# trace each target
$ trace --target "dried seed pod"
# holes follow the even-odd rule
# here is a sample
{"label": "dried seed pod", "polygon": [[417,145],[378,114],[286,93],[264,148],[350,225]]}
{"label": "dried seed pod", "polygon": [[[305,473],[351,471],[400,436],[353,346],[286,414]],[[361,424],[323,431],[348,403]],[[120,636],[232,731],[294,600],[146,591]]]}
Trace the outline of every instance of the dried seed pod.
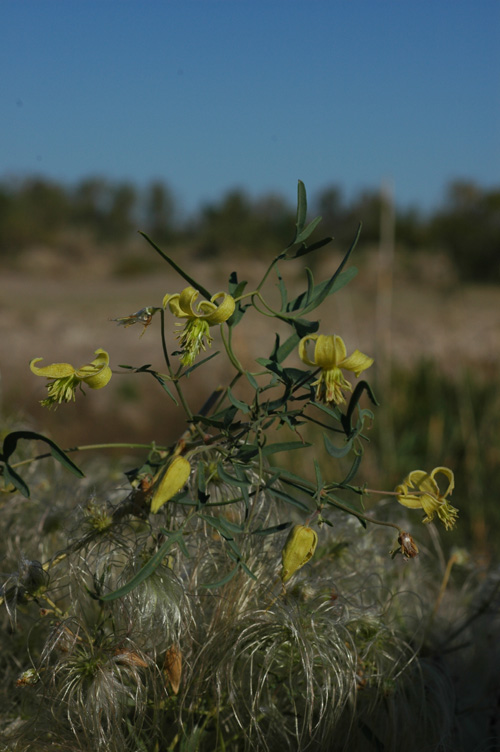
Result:
{"label": "dried seed pod", "polygon": [[182,654],[178,646],[172,645],[166,652],[164,663],[164,673],[172,688],[173,693],[177,695],[180,685],[182,670]]}
{"label": "dried seed pod", "polygon": [[289,580],[294,573],[305,564],[313,556],[317,543],[318,537],[316,531],[307,526],[300,525],[296,525],[291,529],[282,552],[282,563],[283,567],[281,577],[283,583]]}

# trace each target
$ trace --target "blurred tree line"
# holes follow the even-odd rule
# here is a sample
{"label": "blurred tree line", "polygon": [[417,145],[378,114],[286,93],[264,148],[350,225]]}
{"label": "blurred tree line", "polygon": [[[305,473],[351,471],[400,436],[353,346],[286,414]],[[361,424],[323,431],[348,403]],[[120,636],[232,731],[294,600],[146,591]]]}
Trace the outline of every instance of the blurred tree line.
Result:
{"label": "blurred tree line", "polygon": [[[9,179],[0,180],[0,260],[8,260],[26,249],[42,245],[56,247],[77,233],[92,248],[108,244],[124,244],[135,238],[137,229],[145,231],[160,245],[172,243],[188,245],[200,255],[216,257],[231,253],[258,255],[284,247],[290,242],[295,210],[281,197],[274,194],[252,199],[241,189],[231,190],[219,200],[201,207],[194,217],[182,218],[174,195],[169,186],[160,181],[154,181],[141,190],[129,182],[113,182],[100,177],[91,177],[70,188],[40,176],[21,180]],[[426,216],[417,209],[396,209],[395,228],[397,246],[410,250],[444,251],[449,257],[459,278],[476,281],[500,281],[500,189],[483,189],[471,181],[461,180],[449,184],[443,204]],[[323,216],[322,232],[332,235],[340,250],[349,245],[359,221],[363,223],[362,241],[366,248],[379,243],[382,197],[379,190],[365,190],[347,202],[339,187],[331,184],[310,200],[310,214]]]}

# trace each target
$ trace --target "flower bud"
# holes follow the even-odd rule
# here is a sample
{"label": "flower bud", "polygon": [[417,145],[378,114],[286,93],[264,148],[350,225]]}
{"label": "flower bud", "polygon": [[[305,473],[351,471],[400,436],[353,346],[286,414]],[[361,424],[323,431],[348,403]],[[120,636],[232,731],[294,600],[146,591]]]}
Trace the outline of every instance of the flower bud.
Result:
{"label": "flower bud", "polygon": [[170,464],[154,493],[151,503],[151,512],[154,514],[168,501],[183,488],[189,477],[191,469],[190,464],[187,459],[181,456],[177,456]]}
{"label": "flower bud", "polygon": [[291,529],[282,552],[282,563],[283,567],[281,577],[283,583],[289,580],[294,573],[305,564],[313,556],[317,543],[318,537],[316,531],[309,527],[301,525],[296,525]]}

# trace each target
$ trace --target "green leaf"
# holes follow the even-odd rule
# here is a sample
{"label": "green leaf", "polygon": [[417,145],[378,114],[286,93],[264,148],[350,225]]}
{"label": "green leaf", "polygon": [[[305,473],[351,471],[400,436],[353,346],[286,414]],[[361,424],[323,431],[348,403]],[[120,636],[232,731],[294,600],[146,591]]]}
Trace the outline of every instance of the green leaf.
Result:
{"label": "green leaf", "polygon": [[250,384],[255,391],[259,392],[260,388],[258,383],[253,375],[249,371],[245,371],[245,375]]}
{"label": "green leaf", "polygon": [[[77,466],[54,441],[36,432],[30,431],[16,431],[8,434],[5,438],[3,444],[3,450],[0,455],[0,459],[7,463],[8,459],[14,452],[20,439],[41,441],[49,445],[51,455],[67,469],[75,475],[80,478],[84,477],[84,473]],[[14,473],[15,477],[19,479],[18,475]],[[25,486],[24,481],[21,485]],[[10,471],[12,474],[12,467]]]}
{"label": "green leaf", "polygon": [[30,493],[29,488],[22,478],[11,468],[6,461],[2,470],[6,483],[12,483],[17,490],[24,496],[29,499]]}
{"label": "green leaf", "polygon": [[242,527],[224,518],[205,514],[201,514],[200,517],[217,530],[225,537],[232,539],[233,534],[240,534],[244,532]]}
{"label": "green leaf", "polygon": [[234,407],[235,407],[245,414],[249,413],[251,409],[249,405],[239,400],[233,395],[232,391],[229,386],[227,389],[227,394],[228,398]]}
{"label": "green leaf", "polygon": [[296,236],[295,241],[296,244],[304,242],[314,231],[320,222],[321,222],[323,217],[319,216],[314,219]]}
{"label": "green leaf", "polygon": [[307,211],[307,199],[305,185],[300,179],[298,182],[297,197],[297,203],[296,226],[297,230],[295,235],[296,239],[304,229]]}
{"label": "green leaf", "polygon": [[337,459],[341,458],[345,456],[351,451],[353,442],[352,438],[347,441],[343,447],[336,447],[328,438],[325,434],[323,436],[324,440],[325,448],[329,455]]}
{"label": "green leaf", "polygon": [[239,282],[237,276],[237,272],[233,271],[230,275],[228,285],[228,291],[231,296],[235,298],[243,294],[245,288],[247,284],[247,281],[243,281]]}
{"label": "green leaf", "polygon": [[319,321],[311,321],[304,319],[292,319],[287,321],[295,330],[299,338],[300,339],[309,334],[315,333],[319,328]]}
{"label": "green leaf", "polygon": [[243,463],[247,463],[253,459],[259,454],[260,448],[258,444],[252,444],[248,443],[240,447],[237,454],[238,459]]}
{"label": "green leaf", "polygon": [[278,347],[274,354],[274,358],[276,362],[281,363],[292,351],[296,349],[301,338],[295,331],[285,342]]}
{"label": "green leaf", "polygon": [[311,446],[311,443],[299,441],[292,441],[290,442],[281,442],[267,445],[263,447],[262,451],[262,455],[267,457],[273,454],[285,451],[292,451],[296,449],[302,449]]}
{"label": "green leaf", "polygon": [[348,473],[344,479],[340,484],[340,486],[344,486],[348,484],[354,478],[356,474],[362,459],[362,454],[357,454],[354,459],[353,463]]}
{"label": "green leaf", "polygon": [[[342,416],[341,422],[347,436],[351,436],[353,431],[352,426],[352,416],[355,409],[357,407],[363,392],[366,391],[371,401],[374,405],[378,406],[379,404],[368,382],[361,380],[357,384],[352,394],[345,416]],[[371,411],[367,411],[372,415]]]}
{"label": "green leaf", "polygon": [[180,267],[151,240],[146,233],[139,231],[139,233],[176,272],[191,286],[198,290],[199,292],[209,300],[211,296],[210,292],[199,283]]}
{"label": "green leaf", "polygon": [[226,584],[233,578],[240,568],[239,562],[231,571],[218,581],[211,583],[207,583],[201,584],[201,587],[209,589],[216,588],[220,587]]}
{"label": "green leaf", "polygon": [[229,485],[237,487],[241,487],[243,483],[247,486],[251,486],[251,482],[246,478],[235,477],[226,472],[220,460],[217,464],[217,473],[220,479]]}
{"label": "green leaf", "polygon": [[179,542],[182,538],[182,529],[173,533],[168,533],[170,537],[165,540],[158,550],[149,560],[134,576],[129,582],[116,590],[103,596],[98,596],[99,600],[107,602],[125,596],[151,575],[161,563],[174,543]]}
{"label": "green leaf", "polygon": [[145,372],[152,374],[151,375],[155,378],[162,388],[168,395],[175,405],[178,406],[179,403],[167,385],[167,381],[162,375],[157,372],[149,370]]}
{"label": "green leaf", "polygon": [[290,522],[286,522],[278,525],[262,529],[263,528],[259,528],[251,532],[252,535],[263,535],[263,536],[275,534],[283,531],[289,528],[293,524]]}
{"label": "green leaf", "polygon": [[289,255],[287,253],[286,259],[289,260],[295,259],[319,249],[330,243],[333,239],[333,237],[326,237],[321,240],[311,244],[311,245],[302,244],[296,252]]}
{"label": "green leaf", "polygon": [[289,494],[282,489],[274,487],[270,489],[270,490],[274,495],[292,505],[295,506],[305,512],[310,512],[309,507],[304,503]]}
{"label": "green leaf", "polygon": [[289,305],[289,310],[296,310],[300,310],[301,316],[309,313],[315,309],[330,295],[339,290],[343,287],[355,277],[357,273],[357,268],[353,266],[338,276],[336,272],[331,278],[316,285],[311,293],[307,291],[303,293],[294,300]]}

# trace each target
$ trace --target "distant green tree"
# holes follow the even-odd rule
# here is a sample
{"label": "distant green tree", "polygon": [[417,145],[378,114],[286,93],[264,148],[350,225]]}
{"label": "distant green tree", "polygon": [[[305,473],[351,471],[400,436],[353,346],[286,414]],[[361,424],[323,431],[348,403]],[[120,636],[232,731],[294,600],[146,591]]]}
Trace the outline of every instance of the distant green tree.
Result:
{"label": "distant green tree", "polygon": [[145,224],[146,232],[159,244],[165,243],[170,241],[174,233],[174,229],[176,206],[173,194],[169,188],[161,181],[154,181],[146,188],[145,203]]}
{"label": "distant green tree", "polygon": [[124,182],[110,187],[109,205],[109,209],[106,215],[104,230],[104,239],[121,242],[128,238],[137,227],[137,221],[135,215],[135,211],[137,207],[137,192],[134,186],[128,182]]}
{"label": "distant green tree", "polygon": [[12,250],[22,249],[28,245],[41,243],[50,244],[55,242],[59,233],[68,220],[69,208],[66,192],[62,187],[54,182],[41,178],[35,177],[23,181],[18,185],[2,189],[1,209],[2,215],[1,245]]}
{"label": "distant green tree", "polygon": [[91,177],[85,179],[78,184],[72,194],[72,221],[76,226],[87,229],[96,239],[102,237],[106,221],[106,216],[109,206],[109,188],[108,183],[103,177]]}
{"label": "distant green tree", "polygon": [[463,279],[477,281],[500,281],[500,189],[484,190],[471,181],[454,181],[449,187],[445,206],[434,215],[430,225],[431,237],[443,246],[452,259],[459,275]]}
{"label": "distant green tree", "polygon": [[253,202],[242,189],[234,189],[225,195],[220,205],[211,204],[202,208],[197,232],[199,239],[199,252],[204,255],[215,255],[231,251],[260,253],[265,254],[269,247],[279,241],[280,245],[285,246],[289,243],[290,214],[286,203],[275,195],[270,195]]}

